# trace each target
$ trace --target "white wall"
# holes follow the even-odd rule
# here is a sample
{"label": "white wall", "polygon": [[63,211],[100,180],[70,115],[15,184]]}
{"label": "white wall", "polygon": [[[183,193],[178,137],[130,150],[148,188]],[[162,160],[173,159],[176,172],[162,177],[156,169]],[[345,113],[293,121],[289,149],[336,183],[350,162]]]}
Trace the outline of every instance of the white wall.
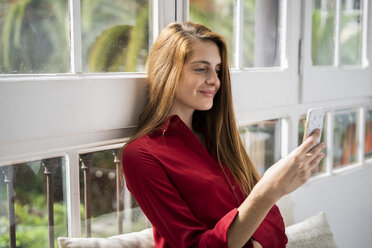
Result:
{"label": "white wall", "polygon": [[138,115],[143,107],[145,97],[144,75],[138,75],[130,77],[126,75],[110,76],[83,76],[79,77],[71,76],[50,77],[7,78],[0,78],[0,163],[10,162],[24,158],[31,157],[36,153],[46,155],[56,149],[61,151],[70,149],[74,146],[126,137],[126,130],[134,126],[138,119]]}
{"label": "white wall", "polygon": [[325,212],[336,242],[340,248],[347,248],[351,247],[362,248],[368,248],[372,247],[372,163],[368,163],[363,166],[358,166],[333,175],[321,178],[314,178],[290,195],[281,200],[278,204],[281,209],[287,224],[296,223],[316,214],[321,211]]}

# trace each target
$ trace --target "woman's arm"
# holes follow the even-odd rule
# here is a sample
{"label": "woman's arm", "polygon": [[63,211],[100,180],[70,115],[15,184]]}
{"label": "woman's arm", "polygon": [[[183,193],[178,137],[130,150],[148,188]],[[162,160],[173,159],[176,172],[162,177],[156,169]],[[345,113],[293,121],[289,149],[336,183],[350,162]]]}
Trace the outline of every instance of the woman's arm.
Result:
{"label": "woman's arm", "polygon": [[312,149],[311,148],[315,143],[320,134],[319,129],[307,138],[302,144],[286,157],[280,160],[268,169],[260,181],[256,185],[246,199],[238,209],[239,211],[228,230],[227,236],[229,247],[242,247],[249,239],[262,222],[269,211],[275,203],[283,196],[293,191],[305,183],[309,179],[311,172],[319,163],[325,155],[321,152],[325,147],[324,143],[318,145]]}

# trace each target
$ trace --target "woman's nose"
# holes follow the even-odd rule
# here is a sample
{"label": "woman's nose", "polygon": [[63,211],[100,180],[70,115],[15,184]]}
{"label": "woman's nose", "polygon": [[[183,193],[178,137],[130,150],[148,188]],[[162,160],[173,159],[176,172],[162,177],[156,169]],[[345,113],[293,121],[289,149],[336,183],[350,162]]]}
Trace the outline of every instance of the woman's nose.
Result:
{"label": "woman's nose", "polygon": [[218,75],[216,71],[211,71],[208,76],[207,81],[208,84],[215,84],[219,82],[219,80]]}

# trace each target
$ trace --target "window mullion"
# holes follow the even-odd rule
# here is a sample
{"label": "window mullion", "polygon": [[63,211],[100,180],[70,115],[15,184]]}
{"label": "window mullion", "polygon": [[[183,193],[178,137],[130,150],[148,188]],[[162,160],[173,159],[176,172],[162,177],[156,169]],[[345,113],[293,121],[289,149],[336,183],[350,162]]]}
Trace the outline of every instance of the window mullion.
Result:
{"label": "window mullion", "polygon": [[358,163],[363,164],[364,164],[365,160],[365,156],[364,152],[365,148],[365,136],[366,114],[366,110],[364,107],[360,107],[358,111],[357,124],[358,125],[357,128],[357,159]]}
{"label": "window mullion", "polygon": [[282,0],[279,8],[280,13],[279,28],[281,30],[279,33],[280,45],[279,43],[280,49],[280,67],[283,68],[288,68],[288,64],[287,51],[286,49],[287,45],[287,28],[288,22],[287,24],[288,14],[288,5],[287,0]]}
{"label": "window mullion", "polygon": [[154,43],[156,39],[159,32],[159,2],[158,0],[154,0],[149,3],[152,4],[152,25],[150,26],[151,32],[150,30],[151,38],[151,43]]}
{"label": "window mullion", "polygon": [[170,23],[176,21],[176,0],[153,0],[154,16],[154,21],[153,19],[154,27],[153,29],[154,31],[153,37],[154,41],[155,41],[159,32],[166,26]]}
{"label": "window mullion", "polygon": [[340,63],[339,59],[340,49],[340,39],[341,21],[341,0],[336,0],[335,17],[335,28],[334,35],[335,33],[334,40],[334,60],[333,62],[335,67],[338,67]]}
{"label": "window mullion", "polygon": [[361,62],[363,67],[368,67],[368,63],[367,50],[367,43],[368,37],[367,39],[368,34],[367,29],[368,31],[368,8],[369,8],[368,4],[368,0],[364,0],[361,2],[362,14],[362,42],[361,46],[362,46]]}
{"label": "window mullion", "polygon": [[175,0],[175,5],[176,3],[175,9],[176,21],[181,22],[189,21],[189,0]]}
{"label": "window mullion", "polygon": [[234,53],[235,67],[238,69],[242,69],[243,67],[242,63],[243,59],[243,47],[242,49],[243,41],[243,36],[244,16],[244,1],[242,0],[236,0],[235,3],[235,9],[234,24],[235,22],[234,29],[234,36],[235,38],[234,43],[234,48],[235,52]]}
{"label": "window mullion", "polygon": [[66,159],[66,189],[67,195],[68,229],[68,233],[69,237],[81,237],[81,227],[80,204],[80,196],[79,173],[79,155],[76,151],[72,151],[67,154]]}
{"label": "window mullion", "polygon": [[334,129],[334,115],[333,111],[331,112],[327,112],[327,117],[326,136],[326,141],[327,145],[326,152],[326,173],[332,174],[333,164],[333,159],[334,141],[333,143],[334,135],[333,133]]}
{"label": "window mullion", "polygon": [[70,63],[71,69],[70,69],[72,73],[82,73],[82,60],[81,29],[81,1],[79,0],[70,0],[69,2],[70,20],[70,56]]}

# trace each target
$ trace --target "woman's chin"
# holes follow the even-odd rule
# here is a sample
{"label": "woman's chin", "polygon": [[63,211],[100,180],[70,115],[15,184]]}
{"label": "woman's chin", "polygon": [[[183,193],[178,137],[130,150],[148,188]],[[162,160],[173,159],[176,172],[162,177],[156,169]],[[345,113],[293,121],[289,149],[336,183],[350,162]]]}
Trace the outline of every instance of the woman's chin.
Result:
{"label": "woman's chin", "polygon": [[210,110],[213,106],[213,104],[205,106],[201,106],[195,110],[202,111],[206,111]]}

